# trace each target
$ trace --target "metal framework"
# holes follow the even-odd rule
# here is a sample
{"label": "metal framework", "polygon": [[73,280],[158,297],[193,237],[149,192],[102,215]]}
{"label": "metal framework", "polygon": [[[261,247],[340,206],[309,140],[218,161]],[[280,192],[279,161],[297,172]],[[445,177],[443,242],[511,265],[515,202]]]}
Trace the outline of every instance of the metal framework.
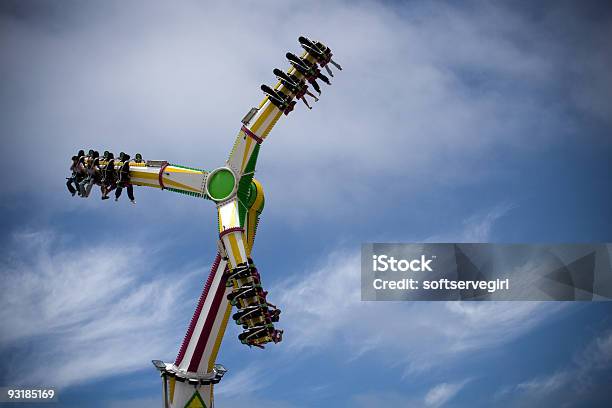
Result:
{"label": "metal framework", "polygon": [[[279,81],[273,88],[266,85],[260,86],[265,95],[258,107],[251,109],[244,118],[229,157],[224,165],[211,171],[160,161],[125,160],[112,163],[108,160],[102,159],[95,163],[103,170],[129,170],[129,184],[157,188],[213,201],[217,208],[219,240],[217,254],[176,359],[170,364],[155,359],[154,364],[161,374],[163,387],[163,405],[168,408],[203,407],[209,408],[214,405],[213,388],[221,379],[227,370],[215,361],[230,315],[244,330],[238,337],[243,344],[263,348],[265,343],[282,341],[282,332],[273,325],[279,320],[280,310],[266,300],[267,292],[263,289],[261,278],[251,256],[259,219],[264,207],[264,194],[262,184],[254,178],[257,159],[261,145],[280,118],[292,111],[298,99],[311,109],[304,96],[319,100],[308,88],[309,84],[320,95],[318,79],[330,85],[328,77],[321,73],[320,68],[325,68],[328,74],[333,77],[329,64],[342,69],[332,58],[332,51],[320,42],[298,37],[304,51],[299,57],[291,53],[285,54],[291,66],[286,72],[275,68],[273,72]],[[105,188],[103,177],[99,182]],[[233,305],[237,310],[232,317]]]}

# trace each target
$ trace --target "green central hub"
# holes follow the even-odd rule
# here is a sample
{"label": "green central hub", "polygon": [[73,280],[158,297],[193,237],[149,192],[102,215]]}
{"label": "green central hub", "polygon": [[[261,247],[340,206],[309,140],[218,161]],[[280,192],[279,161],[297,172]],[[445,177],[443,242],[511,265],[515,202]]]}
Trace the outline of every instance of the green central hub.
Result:
{"label": "green central hub", "polygon": [[234,193],[236,186],[236,179],[232,171],[225,167],[221,167],[212,171],[209,175],[206,184],[207,191],[210,198],[216,201],[221,201],[230,197],[232,193]]}

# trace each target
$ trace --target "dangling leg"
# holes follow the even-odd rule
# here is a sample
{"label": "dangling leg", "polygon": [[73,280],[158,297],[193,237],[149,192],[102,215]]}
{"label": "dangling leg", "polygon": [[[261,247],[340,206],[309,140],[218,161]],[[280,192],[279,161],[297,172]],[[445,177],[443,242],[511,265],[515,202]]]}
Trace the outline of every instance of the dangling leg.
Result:
{"label": "dangling leg", "polygon": [[88,181],[88,177],[84,177],[78,184],[78,188],[80,192],[80,196],[83,198],[86,198],[87,196],[86,192],[85,187]]}
{"label": "dangling leg", "polygon": [[77,191],[73,185],[74,181],[74,177],[70,177],[69,179],[68,177],[66,184],[67,188],[73,197],[75,195]]}
{"label": "dangling leg", "polygon": [[132,204],[135,204],[135,202],[133,186],[131,183],[128,183],[126,188],[127,190],[127,194],[129,199]]}
{"label": "dangling leg", "polygon": [[115,201],[118,201],[122,193],[123,187],[124,186],[120,183],[118,183],[115,192]]}
{"label": "dangling leg", "polygon": [[86,197],[88,197],[94,185],[94,182],[91,178],[87,185],[85,189]]}

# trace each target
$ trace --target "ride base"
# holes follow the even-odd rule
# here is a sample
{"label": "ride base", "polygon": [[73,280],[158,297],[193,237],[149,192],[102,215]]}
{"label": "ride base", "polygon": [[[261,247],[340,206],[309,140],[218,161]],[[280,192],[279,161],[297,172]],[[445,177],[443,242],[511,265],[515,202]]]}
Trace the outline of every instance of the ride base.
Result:
{"label": "ride base", "polygon": [[215,364],[211,372],[204,374],[198,374],[179,370],[173,363],[165,363],[159,360],[153,360],[152,362],[159,371],[162,379],[163,403],[163,408],[214,408],[213,386],[218,383],[227,371],[225,367],[219,364]]}

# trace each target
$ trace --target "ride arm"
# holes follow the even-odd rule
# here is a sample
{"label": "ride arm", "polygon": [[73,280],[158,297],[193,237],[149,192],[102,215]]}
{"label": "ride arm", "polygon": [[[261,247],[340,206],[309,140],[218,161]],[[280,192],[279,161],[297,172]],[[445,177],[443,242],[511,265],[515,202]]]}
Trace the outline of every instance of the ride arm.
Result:
{"label": "ride arm", "polygon": [[260,275],[250,256],[257,225],[264,204],[262,187],[257,181],[253,180],[253,190],[254,196],[250,197],[248,210],[245,219],[241,222],[239,208],[241,204],[236,197],[218,205],[218,210],[220,245],[221,256],[228,261],[228,270],[227,285],[231,288],[231,292],[227,297],[229,301],[228,308],[236,306],[237,312],[232,316],[236,323],[244,329],[238,339],[244,344],[263,348],[263,344],[270,342],[278,342],[282,340],[282,331],[275,328],[273,323],[278,321],[280,312],[275,306],[267,302],[267,292],[263,289]]}
{"label": "ride arm", "polygon": [[339,69],[341,67],[331,60],[331,50],[319,42],[313,42],[301,36],[299,40],[305,51],[298,57],[290,53],[286,53],[291,66],[285,73],[275,68],[274,72],[279,80],[273,89],[262,85],[265,96],[257,108],[252,108],[242,120],[242,126],[238,134],[226,165],[231,168],[239,179],[244,175],[251,175],[255,170],[256,161],[260,146],[283,114],[287,114],[292,111],[296,103],[295,98],[301,99],[308,105],[304,98],[306,94],[314,96],[308,90],[308,84],[312,85],[320,94],[319,86],[315,80],[320,79],[329,84],[328,78],[321,74],[317,66],[324,67],[331,73],[327,63],[331,63]]}
{"label": "ride arm", "polygon": [[[208,172],[201,169],[193,168],[169,163],[165,161],[155,160],[150,160],[146,161],[140,162],[129,161],[129,181],[133,185],[149,187],[166,190],[201,198],[208,198],[205,191],[205,183]],[[119,161],[115,161],[115,171],[119,170],[123,163]],[[107,165],[107,161],[102,160],[99,165],[103,168]]]}

